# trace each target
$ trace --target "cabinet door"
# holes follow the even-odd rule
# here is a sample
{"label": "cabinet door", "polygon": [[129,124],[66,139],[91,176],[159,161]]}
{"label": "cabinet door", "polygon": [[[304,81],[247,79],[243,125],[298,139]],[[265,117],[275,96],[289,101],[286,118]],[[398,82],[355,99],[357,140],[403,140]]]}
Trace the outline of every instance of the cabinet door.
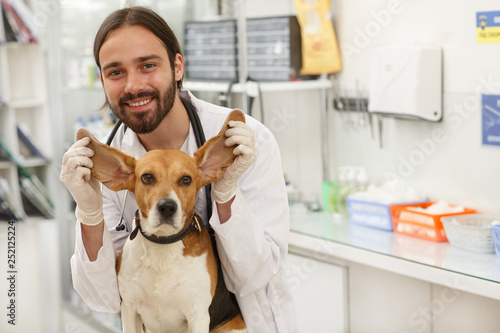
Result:
{"label": "cabinet door", "polygon": [[346,289],[347,277],[347,268],[338,266],[312,258],[306,257],[292,253],[289,253],[287,261],[287,280],[289,283],[294,297],[295,305],[297,328],[299,333],[317,332],[328,333],[333,333],[348,332],[347,308],[347,293]]}

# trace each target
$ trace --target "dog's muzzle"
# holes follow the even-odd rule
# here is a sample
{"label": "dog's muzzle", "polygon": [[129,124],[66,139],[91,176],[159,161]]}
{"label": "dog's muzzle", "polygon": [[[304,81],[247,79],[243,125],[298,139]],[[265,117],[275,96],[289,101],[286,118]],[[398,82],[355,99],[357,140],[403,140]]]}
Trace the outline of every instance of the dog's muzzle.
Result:
{"label": "dog's muzzle", "polygon": [[177,209],[177,204],[174,200],[170,199],[161,199],[157,204],[157,209],[160,214],[162,218],[162,222],[165,222],[171,224],[174,222],[172,218],[175,213],[176,213]]}

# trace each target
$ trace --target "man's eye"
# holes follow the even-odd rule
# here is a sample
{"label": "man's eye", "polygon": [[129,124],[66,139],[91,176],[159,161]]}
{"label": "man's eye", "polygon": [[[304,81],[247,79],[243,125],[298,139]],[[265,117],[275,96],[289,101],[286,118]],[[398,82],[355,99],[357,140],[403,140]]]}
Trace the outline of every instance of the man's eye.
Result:
{"label": "man's eye", "polygon": [[141,180],[143,184],[148,185],[152,184],[154,181],[154,177],[150,174],[144,174],[141,176]]}
{"label": "man's eye", "polygon": [[110,71],[108,74],[109,77],[113,77],[117,76],[121,74],[121,71],[117,70],[112,70],[114,71]]}
{"label": "man's eye", "polygon": [[183,176],[180,181],[180,185],[185,186],[190,185],[192,181],[191,177],[189,176]]}

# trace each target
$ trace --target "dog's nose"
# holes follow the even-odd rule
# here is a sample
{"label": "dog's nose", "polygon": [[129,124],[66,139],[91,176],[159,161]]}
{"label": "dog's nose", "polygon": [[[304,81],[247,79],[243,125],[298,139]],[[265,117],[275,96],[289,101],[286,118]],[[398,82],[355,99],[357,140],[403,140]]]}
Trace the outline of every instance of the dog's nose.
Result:
{"label": "dog's nose", "polygon": [[158,202],[157,207],[158,211],[164,219],[168,219],[174,215],[177,209],[177,205],[176,202],[171,199],[162,199]]}

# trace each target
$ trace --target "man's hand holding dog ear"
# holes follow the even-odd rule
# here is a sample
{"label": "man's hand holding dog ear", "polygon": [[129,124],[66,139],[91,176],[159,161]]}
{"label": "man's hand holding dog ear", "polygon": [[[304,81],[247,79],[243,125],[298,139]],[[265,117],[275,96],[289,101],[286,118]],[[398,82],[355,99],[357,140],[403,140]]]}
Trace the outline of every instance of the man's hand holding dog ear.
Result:
{"label": "man's hand holding dog ear", "polygon": [[91,226],[98,225],[103,219],[103,215],[102,208],[103,204],[101,192],[99,186],[99,182],[91,176],[91,169],[93,165],[91,158],[94,154],[94,151],[86,146],[91,142],[89,137],[80,140],[73,144],[64,155],[63,158],[60,180],[67,188],[76,202],[77,206],[75,213],[78,220],[83,224]]}
{"label": "man's hand holding dog ear", "polygon": [[212,196],[216,203],[221,204],[228,202],[235,196],[238,186],[238,180],[243,174],[254,162],[256,158],[255,149],[255,139],[253,130],[245,123],[238,121],[230,121],[229,124],[230,128],[225,131],[225,135],[227,138],[224,145],[229,146],[237,145],[233,152],[237,156],[231,165],[226,170],[222,178],[212,185]]}

